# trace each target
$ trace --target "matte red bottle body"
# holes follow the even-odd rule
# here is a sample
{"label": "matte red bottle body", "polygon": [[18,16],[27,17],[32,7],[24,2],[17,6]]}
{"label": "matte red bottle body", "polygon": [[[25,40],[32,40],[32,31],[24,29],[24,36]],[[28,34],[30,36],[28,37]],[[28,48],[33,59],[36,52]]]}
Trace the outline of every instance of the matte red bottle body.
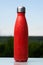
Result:
{"label": "matte red bottle body", "polygon": [[18,14],[17,12],[17,17],[14,30],[14,59],[17,61],[22,61],[20,62],[24,61],[27,61],[28,57],[28,29],[26,20],[25,15],[25,13],[19,12]]}

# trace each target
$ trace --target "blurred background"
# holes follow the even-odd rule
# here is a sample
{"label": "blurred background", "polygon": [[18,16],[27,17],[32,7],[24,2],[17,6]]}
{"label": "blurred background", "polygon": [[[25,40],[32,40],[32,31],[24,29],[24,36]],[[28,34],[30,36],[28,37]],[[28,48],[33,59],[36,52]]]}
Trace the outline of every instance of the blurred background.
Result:
{"label": "blurred background", "polygon": [[[38,58],[39,57],[43,57],[43,36],[29,36],[28,39],[28,51],[29,49],[28,53],[28,57],[34,57]],[[0,36],[0,57],[13,57],[13,50],[14,52],[13,48],[14,50],[13,43],[13,36]]]}
{"label": "blurred background", "polygon": [[26,10],[26,16],[28,27],[28,37],[29,35],[28,40],[29,38],[28,43],[28,49],[29,49],[28,53],[29,55],[27,56],[32,57],[43,57],[43,0],[0,0],[0,57],[13,57],[13,40],[14,32],[13,34],[14,30],[13,32],[14,28],[17,15],[17,7],[20,6],[25,6]]}

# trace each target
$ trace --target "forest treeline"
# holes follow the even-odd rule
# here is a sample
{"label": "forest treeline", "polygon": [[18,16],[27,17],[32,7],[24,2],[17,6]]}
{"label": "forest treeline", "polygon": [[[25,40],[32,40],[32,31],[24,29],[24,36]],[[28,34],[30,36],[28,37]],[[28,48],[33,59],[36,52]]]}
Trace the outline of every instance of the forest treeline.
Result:
{"label": "forest treeline", "polygon": [[[43,36],[29,36],[28,39],[28,57],[43,57]],[[13,57],[14,54],[13,53],[14,49],[13,51],[14,48],[13,43],[14,45],[13,40],[13,36],[0,36],[0,57]]]}

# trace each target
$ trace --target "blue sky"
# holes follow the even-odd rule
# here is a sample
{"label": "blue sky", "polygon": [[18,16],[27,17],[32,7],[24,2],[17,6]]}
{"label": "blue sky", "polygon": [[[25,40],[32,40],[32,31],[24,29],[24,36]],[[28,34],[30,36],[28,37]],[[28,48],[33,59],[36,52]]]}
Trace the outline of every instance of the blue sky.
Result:
{"label": "blue sky", "polygon": [[39,35],[43,36],[43,0],[0,0],[0,35],[13,35],[13,31],[16,19],[17,15],[17,11],[16,13],[17,9],[17,7],[20,6],[25,6],[26,10],[26,17],[28,25],[29,36],[30,35],[39,36]]}

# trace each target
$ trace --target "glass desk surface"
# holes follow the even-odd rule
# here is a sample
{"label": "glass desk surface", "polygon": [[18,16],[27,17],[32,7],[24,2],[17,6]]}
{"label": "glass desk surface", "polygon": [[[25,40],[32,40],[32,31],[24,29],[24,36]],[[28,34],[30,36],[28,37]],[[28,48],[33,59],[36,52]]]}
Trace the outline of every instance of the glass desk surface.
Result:
{"label": "glass desk surface", "polygon": [[0,65],[43,65],[43,58],[28,58],[28,61],[26,62],[15,62],[14,58],[0,58]]}

